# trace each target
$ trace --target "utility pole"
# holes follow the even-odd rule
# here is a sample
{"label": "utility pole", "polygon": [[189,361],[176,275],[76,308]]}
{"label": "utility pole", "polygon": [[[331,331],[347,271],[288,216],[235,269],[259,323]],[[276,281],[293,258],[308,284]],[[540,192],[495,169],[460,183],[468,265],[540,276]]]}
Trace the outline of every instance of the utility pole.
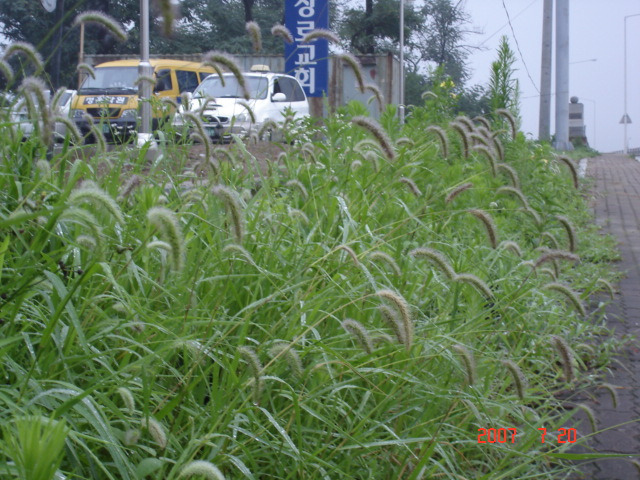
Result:
{"label": "utility pole", "polygon": [[553,0],[544,0],[543,11],[542,51],[541,60],[541,77],[539,117],[539,140],[547,142],[550,138],[551,97],[552,77],[552,53],[553,33],[552,29],[553,17]]}
{"label": "utility pole", "polygon": [[573,147],[569,140],[569,26],[569,0],[556,0],[556,116],[556,125],[555,142],[554,147],[558,150],[572,150]]}

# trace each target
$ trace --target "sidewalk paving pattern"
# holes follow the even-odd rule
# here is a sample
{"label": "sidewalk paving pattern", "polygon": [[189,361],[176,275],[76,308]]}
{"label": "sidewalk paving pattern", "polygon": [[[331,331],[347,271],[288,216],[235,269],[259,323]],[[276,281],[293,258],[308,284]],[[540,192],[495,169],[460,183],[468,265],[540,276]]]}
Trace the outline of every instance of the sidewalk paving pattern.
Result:
{"label": "sidewalk paving pattern", "polygon": [[[617,337],[628,335],[637,337],[615,357],[610,368],[611,372],[605,381],[618,387],[618,407],[614,408],[612,397],[604,387],[593,390],[591,400],[585,403],[592,407],[598,422],[598,433],[588,440],[586,451],[634,455],[626,458],[599,459],[595,462],[585,463],[582,467],[586,479],[601,480],[623,480],[640,479],[640,470],[630,460],[640,461],[640,341],[640,240],[640,163],[626,156],[609,154],[588,160],[587,175],[595,180],[594,191],[594,206],[596,222],[604,231],[613,235],[618,239],[622,260],[618,266],[624,275],[618,287],[618,293],[607,309],[608,327],[614,330]],[[579,430],[584,434],[590,432],[587,422],[583,421]]]}

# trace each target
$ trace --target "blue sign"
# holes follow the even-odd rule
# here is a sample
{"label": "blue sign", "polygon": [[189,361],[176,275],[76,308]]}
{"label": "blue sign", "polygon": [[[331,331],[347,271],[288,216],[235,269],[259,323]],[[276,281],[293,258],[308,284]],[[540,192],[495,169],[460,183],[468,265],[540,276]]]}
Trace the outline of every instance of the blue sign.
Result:
{"label": "blue sign", "polygon": [[285,0],[285,25],[293,35],[294,44],[285,43],[285,69],[287,74],[294,76],[298,79],[308,97],[320,97],[328,95],[329,57],[328,40],[324,38],[318,38],[307,43],[302,43],[302,39],[313,30],[322,29],[328,29],[329,23],[329,0]]}

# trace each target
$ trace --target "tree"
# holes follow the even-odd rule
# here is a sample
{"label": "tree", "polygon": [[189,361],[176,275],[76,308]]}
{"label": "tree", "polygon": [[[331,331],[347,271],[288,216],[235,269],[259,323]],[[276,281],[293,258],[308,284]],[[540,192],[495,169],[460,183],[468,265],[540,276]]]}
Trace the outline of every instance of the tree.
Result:
{"label": "tree", "polygon": [[[350,50],[357,54],[369,54],[387,52],[397,52],[399,39],[399,22],[400,4],[399,0],[366,0],[365,10],[350,8],[345,11],[339,27],[340,36],[347,40]],[[423,25],[422,15],[410,5],[405,5],[405,39]]]}
{"label": "tree", "polygon": [[425,21],[423,27],[414,31],[409,40],[410,54],[407,56],[413,71],[417,71],[421,65],[432,63],[441,68],[444,74],[449,76],[457,85],[463,85],[469,74],[466,59],[474,48],[465,42],[467,35],[477,33],[477,30],[469,29],[470,17],[464,10],[464,1],[442,0],[428,0],[420,11]]}

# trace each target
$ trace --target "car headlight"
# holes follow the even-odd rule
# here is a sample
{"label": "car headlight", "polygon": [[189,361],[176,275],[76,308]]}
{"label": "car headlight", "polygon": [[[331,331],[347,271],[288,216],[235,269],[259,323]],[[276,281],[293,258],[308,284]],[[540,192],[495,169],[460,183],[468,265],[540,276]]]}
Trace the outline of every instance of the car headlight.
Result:
{"label": "car headlight", "polygon": [[233,118],[235,123],[244,123],[249,121],[249,115],[246,113],[241,113],[239,114],[234,116]]}
{"label": "car headlight", "polygon": [[120,119],[133,119],[137,118],[137,110],[135,109],[127,109],[122,111]]}

